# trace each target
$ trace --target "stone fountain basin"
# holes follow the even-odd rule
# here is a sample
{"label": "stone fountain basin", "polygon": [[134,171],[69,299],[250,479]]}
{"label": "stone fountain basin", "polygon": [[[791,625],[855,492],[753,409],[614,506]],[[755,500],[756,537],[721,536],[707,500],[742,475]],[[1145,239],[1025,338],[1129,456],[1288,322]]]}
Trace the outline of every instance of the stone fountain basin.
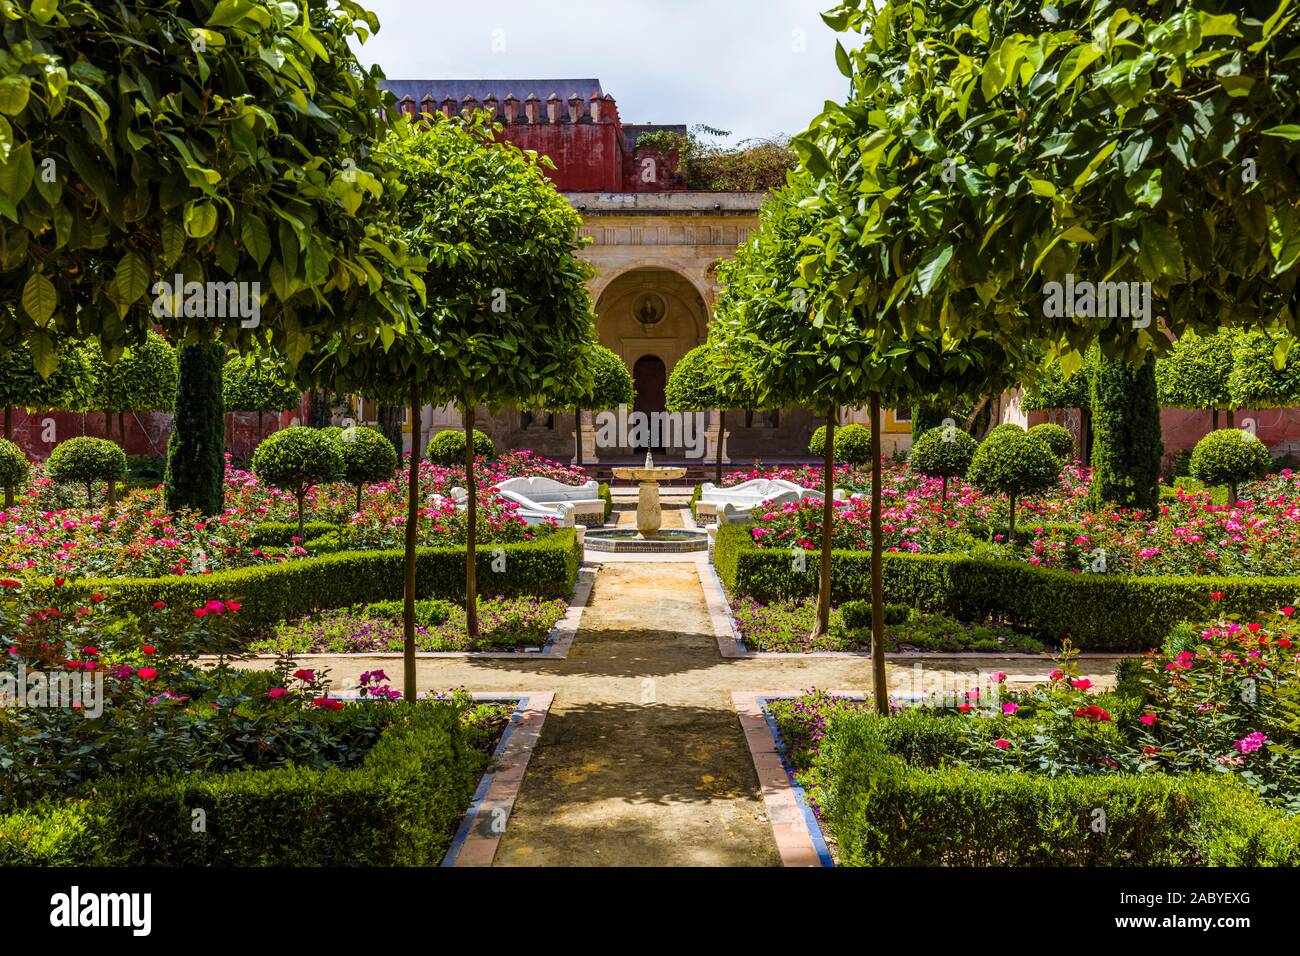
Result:
{"label": "stone fountain basin", "polygon": [[616,467],[612,471],[616,478],[641,482],[652,481],[669,481],[682,478],[686,475],[687,469],[680,467]]}

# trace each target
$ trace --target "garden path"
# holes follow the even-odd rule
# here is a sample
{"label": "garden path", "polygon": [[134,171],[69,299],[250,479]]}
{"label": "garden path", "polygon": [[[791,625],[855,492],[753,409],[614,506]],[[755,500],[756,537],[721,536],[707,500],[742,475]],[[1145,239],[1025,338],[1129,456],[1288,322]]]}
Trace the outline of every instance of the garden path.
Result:
{"label": "garden path", "polygon": [[[658,555],[602,562],[576,638],[566,658],[419,658],[418,679],[422,694],[462,686],[472,691],[556,693],[495,860],[498,865],[780,865],[755,770],[730,697],[734,691],[791,691],[812,687],[865,690],[871,687],[870,662],[866,657],[775,656],[722,658],[696,566],[704,557]],[[341,693],[355,690],[360,672],[377,667],[401,669],[392,658],[359,657],[321,661]],[[1048,668],[1043,660],[982,658],[978,667],[1005,669],[1013,682],[1043,680]],[[1084,672],[1100,685],[1112,683],[1113,663],[1084,664]],[[913,677],[910,662],[889,662],[891,686],[902,687]],[[973,674],[978,665],[962,665],[927,662],[926,673]],[[666,500],[665,527],[681,526],[681,514]],[[619,524],[635,522],[630,506],[620,503]]]}

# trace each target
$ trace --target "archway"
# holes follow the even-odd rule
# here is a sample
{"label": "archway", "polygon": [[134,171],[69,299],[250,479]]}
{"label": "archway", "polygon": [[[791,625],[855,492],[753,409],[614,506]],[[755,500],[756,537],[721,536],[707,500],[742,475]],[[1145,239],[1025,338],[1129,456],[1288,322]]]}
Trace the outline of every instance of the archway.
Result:
{"label": "archway", "polygon": [[[632,371],[636,394],[634,410],[649,414],[665,411],[665,390],[667,379],[667,371],[663,360],[655,355],[644,355],[634,362]],[[649,446],[653,453],[662,454],[665,449],[658,446]],[[641,451],[645,448],[633,446],[633,451]]]}

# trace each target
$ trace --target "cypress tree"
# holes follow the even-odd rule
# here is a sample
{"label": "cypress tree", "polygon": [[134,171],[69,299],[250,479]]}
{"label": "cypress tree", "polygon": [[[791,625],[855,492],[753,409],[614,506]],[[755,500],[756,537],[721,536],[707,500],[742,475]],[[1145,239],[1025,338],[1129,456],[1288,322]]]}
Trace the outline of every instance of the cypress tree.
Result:
{"label": "cypress tree", "polygon": [[1162,439],[1154,360],[1150,358],[1138,368],[1120,360],[1113,360],[1097,356],[1091,378],[1091,405],[1093,442],[1091,462],[1094,471],[1088,503],[1090,509],[1099,510],[1109,504],[1156,514],[1159,497],[1159,478],[1164,448]]}
{"label": "cypress tree", "polygon": [[166,478],[166,505],[169,511],[193,509],[210,516],[221,513],[224,506],[224,459],[223,368],[226,356],[225,346],[213,343],[180,346],[177,351],[178,373],[173,429],[168,443]]}

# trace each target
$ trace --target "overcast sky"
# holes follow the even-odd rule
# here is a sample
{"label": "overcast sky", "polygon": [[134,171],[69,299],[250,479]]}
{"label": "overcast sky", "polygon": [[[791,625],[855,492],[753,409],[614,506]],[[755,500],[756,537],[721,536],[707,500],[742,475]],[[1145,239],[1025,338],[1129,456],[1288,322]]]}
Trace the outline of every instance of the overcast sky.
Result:
{"label": "overcast sky", "polygon": [[[363,63],[378,63],[390,79],[597,78],[616,99],[623,122],[704,124],[733,132],[733,139],[799,133],[828,98],[842,99],[846,83],[834,63],[834,36],[818,14],[834,5],[833,0],[483,0],[454,4],[439,0],[369,0],[364,4],[379,15],[382,30],[357,50]],[[552,91],[566,98],[571,90],[537,91],[544,98]]]}

